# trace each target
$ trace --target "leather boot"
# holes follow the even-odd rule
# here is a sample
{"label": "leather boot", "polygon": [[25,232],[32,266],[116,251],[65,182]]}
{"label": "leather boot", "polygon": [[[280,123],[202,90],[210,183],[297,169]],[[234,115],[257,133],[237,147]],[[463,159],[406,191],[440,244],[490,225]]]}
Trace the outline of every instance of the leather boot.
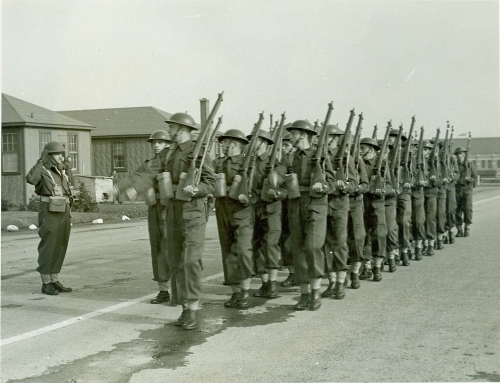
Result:
{"label": "leather boot", "polygon": [[187,309],[183,309],[183,310],[180,316],[174,323],[175,326],[183,326],[187,315]]}
{"label": "leather boot", "polygon": [[267,293],[267,291],[269,287],[269,281],[267,282],[263,282],[261,286],[253,295],[255,297],[265,297]]}
{"label": "leather boot", "polygon": [[421,249],[417,247],[415,249],[415,260],[418,261],[422,260],[422,249]]}
{"label": "leather boot", "polygon": [[325,298],[330,297],[333,295],[334,291],[334,283],[332,282],[330,282],[326,290],[321,293],[321,297]]}
{"label": "leather boot", "polygon": [[464,236],[465,237],[469,237],[470,235],[470,229],[469,227],[465,227]]}
{"label": "leather boot", "polygon": [[241,294],[238,292],[234,292],[228,301],[227,300],[224,304],[225,307],[237,307],[240,299]]}
{"label": "leather boot", "polygon": [[345,292],[345,288],[343,283],[336,282],[335,284],[334,291],[334,299],[341,299],[345,298],[346,293]]}
{"label": "leather boot", "polygon": [[445,235],[447,234],[443,235],[442,243],[445,244],[449,244],[449,240],[447,235]]}
{"label": "leather boot", "polygon": [[59,291],[55,289],[51,283],[46,283],[48,284],[42,284],[41,292],[48,295],[58,295],[59,293]]}
{"label": "leather boot", "polygon": [[377,282],[382,280],[382,276],[381,272],[380,267],[373,267],[372,271],[373,273],[373,280]]}
{"label": "leather boot", "polygon": [[156,297],[149,302],[152,304],[161,304],[161,303],[170,301],[170,295],[168,291],[160,291]]}
{"label": "leather boot", "polygon": [[456,236],[457,237],[464,237],[464,233],[462,229],[460,228],[459,228],[457,233]]}
{"label": "leather boot", "polygon": [[63,293],[67,293],[72,292],[72,288],[66,287],[61,284],[61,282],[57,281],[58,282],[53,282],[51,283],[55,290],[56,289],[58,292]]}
{"label": "leather boot", "polygon": [[250,302],[248,290],[242,290],[240,294],[238,305],[239,308],[244,309],[248,308],[250,306]]}
{"label": "leather boot", "polygon": [[398,253],[395,254],[395,260],[396,266],[399,266],[401,263],[401,258],[399,250]]}
{"label": "leather boot", "polygon": [[283,287],[289,287],[296,286],[295,279],[295,274],[293,273],[289,273],[289,274],[285,281],[281,282],[280,286],[281,285]]}
{"label": "leather boot", "polygon": [[428,246],[427,248],[427,252],[424,254],[428,256],[433,256],[435,254],[434,249],[434,247],[432,246]]}
{"label": "leather boot", "polygon": [[402,252],[402,265],[405,266],[409,266],[410,263],[409,262],[408,252]]}
{"label": "leather boot", "polygon": [[352,289],[356,289],[360,288],[359,275],[356,273],[352,272],[350,273],[351,283],[351,287]]}
{"label": "leather boot", "polygon": [[407,253],[408,259],[411,260],[413,259],[413,254],[411,248],[408,248]]}
{"label": "leather boot", "polygon": [[397,267],[395,261],[395,259],[389,259],[389,272],[391,272],[391,273],[396,271]]}
{"label": "leather boot", "polygon": [[185,319],[182,328],[186,330],[192,330],[197,328],[199,323],[198,314],[198,310],[193,310],[187,309]]}
{"label": "leather boot", "polygon": [[436,244],[437,244],[436,247],[437,250],[441,250],[444,249],[443,240],[437,239]]}
{"label": "leather boot", "polygon": [[308,306],[309,308],[309,294],[307,293],[303,293],[305,294],[301,294],[300,299],[298,303],[294,305],[294,309],[297,310],[301,310],[299,311],[305,310]]}
{"label": "leather boot", "polygon": [[319,291],[319,289],[315,289],[311,290],[309,306],[310,310],[316,310],[320,308],[321,306],[321,295]]}
{"label": "leather boot", "polygon": [[363,267],[363,269],[359,274],[359,278],[360,280],[364,280],[368,279],[366,274],[367,268]]}
{"label": "leather boot", "polygon": [[266,293],[265,298],[272,299],[278,298],[278,294],[276,290],[276,281],[269,281],[268,284],[267,292]]}
{"label": "leather boot", "polygon": [[452,231],[449,231],[449,244],[453,244],[455,243],[455,239]]}

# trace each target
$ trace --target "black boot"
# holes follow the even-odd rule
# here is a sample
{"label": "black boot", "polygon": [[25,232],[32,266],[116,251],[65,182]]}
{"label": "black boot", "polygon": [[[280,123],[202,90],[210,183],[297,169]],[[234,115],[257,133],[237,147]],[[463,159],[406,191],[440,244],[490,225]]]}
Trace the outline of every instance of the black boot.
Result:
{"label": "black boot", "polygon": [[356,273],[352,272],[350,273],[351,283],[351,287],[352,289],[356,289],[360,288],[359,275]]}
{"label": "black boot", "polygon": [[293,273],[289,273],[289,274],[285,281],[281,282],[280,286],[281,285],[283,287],[289,287],[296,286],[295,279],[295,274]]}
{"label": "black boot", "polygon": [[462,236],[467,237],[471,236],[470,235],[470,229],[469,227],[465,227],[464,235]]}
{"label": "black boot", "polygon": [[418,261],[422,260],[422,249],[417,247],[415,249],[415,260]]}
{"label": "black boot", "polygon": [[261,286],[253,295],[255,297],[265,297],[267,293],[267,291],[269,287],[269,281],[265,282],[263,282]]}
{"label": "black boot", "polygon": [[59,293],[60,292],[56,290],[51,283],[46,283],[48,284],[42,284],[41,292],[48,295],[58,295]]}
{"label": "black boot", "polygon": [[299,311],[305,310],[308,306],[309,308],[309,294],[307,293],[303,293],[302,295],[301,293],[300,299],[298,303],[294,305],[294,309],[297,310],[301,310]]}
{"label": "black boot", "polygon": [[345,298],[346,293],[345,292],[345,288],[343,283],[337,282],[335,283],[334,292],[334,299],[341,299]]}
{"label": "black boot", "polygon": [[441,250],[444,249],[443,240],[437,239],[436,244],[437,244],[436,247],[437,250]]}
{"label": "black boot", "polygon": [[382,276],[381,272],[380,267],[373,267],[372,271],[373,273],[373,281],[375,281],[377,282],[382,280]]}
{"label": "black boot", "polygon": [[333,295],[334,291],[334,283],[332,282],[330,282],[326,290],[321,293],[321,297],[325,298],[330,297]]}
{"label": "black boot", "polygon": [[63,293],[67,293],[72,292],[72,288],[66,287],[61,284],[61,282],[57,281],[58,282],[53,282],[51,283],[55,290],[56,289],[58,292]]}
{"label": "black boot", "polygon": [[428,256],[433,256],[435,254],[434,250],[434,246],[429,245],[427,248],[427,252],[424,254]]}
{"label": "black boot", "polygon": [[464,233],[462,229],[460,228],[459,228],[457,233],[456,236],[457,237],[464,237]]}
{"label": "black boot", "polygon": [[395,261],[395,259],[389,259],[389,272],[391,272],[391,273],[396,271],[397,267]]}
{"label": "black boot", "polygon": [[452,231],[449,231],[449,244],[453,244],[455,243],[455,239]]}
{"label": "black boot", "polygon": [[444,234],[443,236],[442,243],[445,244],[449,244],[449,242],[448,235]]}
{"label": "black boot", "polygon": [[250,302],[248,290],[242,290],[240,294],[238,305],[239,308],[244,309],[248,308],[250,306]]}
{"label": "black boot", "polygon": [[402,265],[405,266],[409,266],[410,263],[409,262],[408,252],[402,252]]}
{"label": "black boot", "polygon": [[267,292],[266,293],[265,298],[269,299],[273,299],[278,298],[278,295],[276,289],[276,281],[269,281],[268,284]]}
{"label": "black boot", "polygon": [[198,314],[198,310],[193,310],[187,309],[185,319],[182,328],[186,330],[192,330],[197,328],[199,323]]}
{"label": "black boot", "polygon": [[408,248],[407,253],[408,259],[411,260],[413,259],[413,255],[412,250],[411,248]]}
{"label": "black boot", "polygon": [[183,309],[183,310],[180,316],[174,323],[175,326],[183,326],[187,315],[187,309]]}
{"label": "black boot", "polygon": [[311,290],[309,306],[310,310],[316,310],[320,308],[321,306],[321,295],[319,291],[319,289],[315,289]]}
{"label": "black boot", "polygon": [[237,292],[234,292],[230,298],[229,300],[224,303],[224,306],[229,308],[233,307],[237,307],[241,296],[241,293]]}
{"label": "black boot", "polygon": [[161,304],[161,303],[170,301],[170,295],[168,291],[160,291],[156,297],[149,302],[152,304]]}

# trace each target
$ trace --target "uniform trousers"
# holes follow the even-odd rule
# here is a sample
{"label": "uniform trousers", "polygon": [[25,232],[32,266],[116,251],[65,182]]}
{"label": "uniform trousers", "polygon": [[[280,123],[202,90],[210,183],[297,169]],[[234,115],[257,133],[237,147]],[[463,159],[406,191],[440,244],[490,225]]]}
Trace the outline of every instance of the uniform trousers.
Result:
{"label": "uniform trousers", "polygon": [[365,241],[365,260],[370,260],[371,258],[376,256],[385,258],[386,254],[386,245],[387,229],[385,211],[385,200],[384,196],[377,196],[367,193],[364,196],[365,217],[364,217],[367,233]]}
{"label": "uniform trousers", "polygon": [[170,276],[167,253],[166,216],[167,207],[159,203],[148,207],[148,228],[151,252],[153,275],[154,276],[153,280],[159,282],[169,282]]}
{"label": "uniform trousers", "polygon": [[254,275],[253,252],[252,242],[254,229],[254,206],[250,204],[246,206],[239,202],[229,197],[216,198],[215,206],[216,210],[217,225],[224,269],[226,283],[231,284],[239,284],[241,280],[250,278]]}
{"label": "uniform trousers", "polygon": [[41,239],[38,248],[38,264],[37,271],[41,274],[56,274],[60,272],[65,258],[69,240],[71,227],[70,218],[71,218],[70,205],[66,203],[66,208],[65,212],[49,212],[49,202],[40,202],[38,213],[38,234]]}
{"label": "uniform trousers", "polygon": [[437,225],[437,193],[438,195],[437,187],[424,187],[425,203],[425,215],[426,238],[432,240],[436,239],[437,231],[436,233]]}
{"label": "uniform trousers", "polygon": [[416,188],[412,188],[412,193],[411,197],[412,203],[412,232],[413,240],[424,240],[426,237],[425,218],[426,216],[424,204],[425,200],[424,194],[423,187],[418,187]]}
{"label": "uniform trousers", "polygon": [[280,239],[280,246],[283,266],[293,266],[293,255],[291,247],[290,229],[289,225],[288,212],[288,199],[282,200],[282,227]]}
{"label": "uniform trousers", "polygon": [[399,244],[400,248],[405,249],[410,248],[411,232],[411,224],[412,208],[411,197],[410,192],[403,191],[397,198],[397,221],[399,228]]}
{"label": "uniform trousers", "polygon": [[456,193],[456,189],[455,182],[447,184],[447,207],[446,205],[447,213],[447,230],[451,230],[456,227],[456,212],[457,206]]}
{"label": "uniform trousers", "polygon": [[362,262],[365,260],[364,255],[364,248],[366,233],[364,219],[363,194],[349,198],[348,232],[348,241],[349,257],[352,263],[357,261]]}
{"label": "uniform trousers", "polygon": [[167,251],[171,278],[172,300],[173,303],[186,305],[190,301],[194,301],[199,300],[201,293],[201,287],[202,257],[204,249],[204,245],[206,225],[206,218],[205,205],[202,197],[195,197],[190,201],[182,201],[173,199],[168,202],[166,219],[167,235]]}
{"label": "uniform trousers", "polygon": [[464,224],[468,225],[472,224],[473,204],[473,190],[469,187],[462,188],[459,186],[457,186],[456,191],[456,215],[455,213],[456,226],[459,227]]}
{"label": "uniform trousers", "polygon": [[305,191],[297,198],[288,201],[289,209],[288,213],[291,236],[293,257],[295,270],[295,280],[297,284],[305,283],[309,283],[311,278],[323,278],[325,267],[325,262],[323,249],[325,241],[327,221],[327,212],[328,208],[326,196],[317,198],[310,197],[309,191]]}
{"label": "uniform trousers", "polygon": [[326,232],[325,247],[324,246],[326,261],[326,272],[334,272],[345,271],[348,269],[347,264],[348,255],[347,234],[347,230],[349,210],[349,196],[345,194],[343,195],[330,197],[328,209],[327,226]]}
{"label": "uniform trousers", "polygon": [[447,191],[445,185],[438,188],[437,199],[437,223],[436,230],[438,234],[443,234],[446,230],[446,209]]}
{"label": "uniform trousers", "polygon": [[252,246],[253,244],[253,253],[256,260],[256,271],[259,275],[267,269],[278,269],[281,256],[280,245],[279,246],[282,224],[281,220],[282,214],[282,201],[277,201],[271,202],[259,201],[255,204],[255,219]]}
{"label": "uniform trousers", "polygon": [[398,227],[397,220],[397,196],[385,196],[385,210],[387,230],[387,237],[386,241],[387,249],[386,247],[387,252],[391,252],[399,247]]}

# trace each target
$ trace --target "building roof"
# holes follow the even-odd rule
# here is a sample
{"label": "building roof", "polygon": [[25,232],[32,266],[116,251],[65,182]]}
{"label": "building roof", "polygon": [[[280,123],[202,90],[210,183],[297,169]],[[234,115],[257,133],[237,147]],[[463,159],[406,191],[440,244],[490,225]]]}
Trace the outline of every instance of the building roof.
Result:
{"label": "building roof", "polygon": [[95,128],[92,125],[41,107],[6,94],[2,93],[2,127],[17,126],[44,127],[59,128],[68,130],[91,130]]}
{"label": "building roof", "polygon": [[96,127],[92,133],[92,137],[98,137],[149,136],[154,130],[169,130],[169,126],[164,122],[173,115],[154,107],[149,106],[147,107],[140,107],[118,108],[101,109],[79,110],[61,111],[57,112],[66,116],[81,120]]}
{"label": "building roof", "polygon": [[[500,137],[472,137],[470,144],[470,154],[479,154],[483,155],[494,154],[500,154]],[[453,148],[460,146],[467,147],[467,138],[453,138]]]}

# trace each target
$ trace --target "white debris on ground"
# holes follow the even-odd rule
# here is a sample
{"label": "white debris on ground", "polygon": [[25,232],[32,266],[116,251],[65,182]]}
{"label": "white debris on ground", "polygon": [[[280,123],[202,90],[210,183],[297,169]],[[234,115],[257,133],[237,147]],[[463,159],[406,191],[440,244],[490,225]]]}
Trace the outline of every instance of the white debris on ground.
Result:
{"label": "white debris on ground", "polygon": [[32,223],[29,227],[30,230],[37,230],[37,226],[33,224]]}
{"label": "white debris on ground", "polygon": [[96,219],[92,221],[92,224],[101,224],[103,223],[103,219],[99,218],[100,219]]}
{"label": "white debris on ground", "polygon": [[128,216],[124,215],[122,217],[122,221],[130,220],[130,218]]}
{"label": "white debris on ground", "polygon": [[17,231],[20,229],[15,225],[8,225],[7,227],[7,231]]}

